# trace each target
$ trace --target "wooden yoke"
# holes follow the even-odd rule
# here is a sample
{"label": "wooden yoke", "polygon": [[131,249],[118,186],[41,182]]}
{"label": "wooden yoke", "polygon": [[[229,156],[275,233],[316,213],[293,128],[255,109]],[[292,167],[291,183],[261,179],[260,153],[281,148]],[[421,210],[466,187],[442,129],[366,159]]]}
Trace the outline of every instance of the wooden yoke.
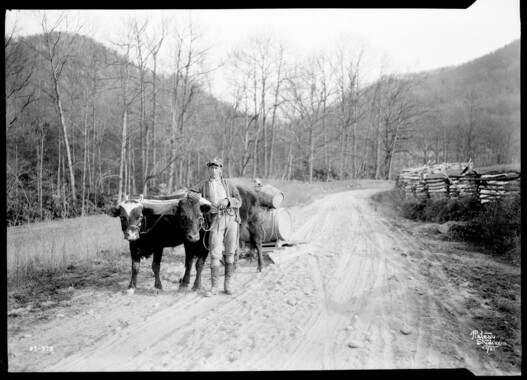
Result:
{"label": "wooden yoke", "polygon": [[148,209],[152,210],[154,215],[174,215],[180,200],[185,197],[187,193],[187,189],[182,189],[170,195],[162,196],[154,196],[149,199],[145,199],[141,197],[140,202],[143,206],[144,209]]}
{"label": "wooden yoke", "polygon": [[147,199],[143,199],[139,202],[143,205],[143,209],[147,209],[152,210],[154,215],[175,215],[175,212],[180,201],[179,199],[171,200],[161,200]]}

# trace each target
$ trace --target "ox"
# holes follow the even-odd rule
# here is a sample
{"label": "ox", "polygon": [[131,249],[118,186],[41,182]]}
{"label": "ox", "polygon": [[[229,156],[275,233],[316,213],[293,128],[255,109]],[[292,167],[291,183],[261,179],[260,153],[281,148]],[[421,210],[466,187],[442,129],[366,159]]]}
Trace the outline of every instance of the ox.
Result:
{"label": "ox", "polygon": [[[242,204],[239,211],[242,222],[240,228],[240,242],[244,242],[248,241],[250,246],[250,257],[252,258],[253,253],[256,251],[258,262],[258,272],[261,272],[263,268],[263,262],[261,245],[262,243],[262,237],[260,231],[260,226],[261,222],[258,214],[259,202],[254,192],[247,188],[236,184],[236,186],[242,199]],[[238,258],[238,252],[235,257]]]}
{"label": "ox", "polygon": [[[130,250],[132,261],[132,276],[128,289],[135,289],[141,258],[147,258],[154,254],[152,267],[155,277],[155,288],[162,290],[162,285],[159,275],[163,249],[167,247],[174,247],[184,244],[185,250],[185,272],[180,284],[180,291],[186,291],[189,285],[192,267],[195,258],[196,277],[192,290],[201,290],[201,276],[208,253],[207,243],[208,235],[206,229],[202,228],[203,214],[207,214],[211,209],[211,204],[205,199],[196,200],[191,197],[184,197],[172,204],[172,209],[161,215],[154,214],[153,209],[144,206],[141,202],[134,200],[123,201],[119,206],[110,208],[109,216],[120,217],[124,238],[130,242]],[[240,228],[240,244],[248,240],[250,248],[249,258],[256,251],[258,262],[258,273],[263,270],[263,262],[261,246],[261,235],[259,231],[258,202],[255,194],[250,190],[240,185],[236,185],[242,199],[242,205],[239,211],[242,222]],[[172,197],[159,197],[155,199],[172,200]],[[237,250],[235,257],[236,268],[239,254]]]}
{"label": "ox", "polygon": [[[197,256],[196,265],[197,276],[193,286],[194,290],[201,288],[201,274],[208,251],[197,250],[193,247],[199,243],[199,234],[202,217],[202,213],[210,212],[211,204],[204,198],[197,200],[187,197],[171,202],[169,208],[159,215],[154,213],[153,209],[136,200],[126,200],[116,207],[112,207],[109,211],[109,216],[120,217],[124,238],[129,241],[130,250],[132,261],[132,276],[128,289],[135,289],[137,284],[137,276],[139,272],[141,258],[148,258],[153,254],[152,270],[155,276],[155,289],[163,290],[159,274],[163,251],[164,247],[174,247],[184,244],[186,256],[185,274],[180,289],[188,287],[193,259]],[[186,264],[190,262],[190,267]]]}

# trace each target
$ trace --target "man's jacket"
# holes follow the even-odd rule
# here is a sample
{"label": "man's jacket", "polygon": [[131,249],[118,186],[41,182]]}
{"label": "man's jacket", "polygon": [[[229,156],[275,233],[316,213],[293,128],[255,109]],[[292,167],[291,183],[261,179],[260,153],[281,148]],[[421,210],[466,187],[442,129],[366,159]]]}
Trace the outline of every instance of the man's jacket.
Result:
{"label": "man's jacket", "polygon": [[[242,200],[240,195],[235,185],[226,179],[221,176],[220,180],[224,187],[229,203],[227,207],[227,212],[230,213],[234,212],[236,216],[236,221],[241,224],[241,219],[239,213],[239,209],[242,204]],[[210,184],[210,178],[201,182],[194,186],[189,188],[190,191],[196,192],[202,194],[200,195],[210,201],[210,191],[211,193]],[[208,219],[210,223],[210,213]]]}

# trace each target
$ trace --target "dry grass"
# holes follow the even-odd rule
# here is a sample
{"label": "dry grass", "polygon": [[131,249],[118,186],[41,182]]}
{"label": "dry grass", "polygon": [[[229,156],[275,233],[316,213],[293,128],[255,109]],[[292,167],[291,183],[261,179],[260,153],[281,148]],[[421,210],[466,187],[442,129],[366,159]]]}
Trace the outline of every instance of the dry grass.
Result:
{"label": "dry grass", "polygon": [[29,279],[62,270],[73,264],[95,258],[101,255],[121,252],[128,249],[128,244],[123,238],[119,220],[105,215],[96,215],[84,217],[7,228],[7,269],[8,285],[17,286]]}

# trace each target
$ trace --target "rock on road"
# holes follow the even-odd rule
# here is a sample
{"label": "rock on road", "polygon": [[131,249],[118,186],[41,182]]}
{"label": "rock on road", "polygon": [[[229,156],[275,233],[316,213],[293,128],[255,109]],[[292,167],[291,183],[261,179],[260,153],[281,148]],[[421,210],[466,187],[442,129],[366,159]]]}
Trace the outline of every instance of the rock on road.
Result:
{"label": "rock on road", "polygon": [[[201,292],[177,293],[177,283],[166,282],[167,265],[162,266],[165,291],[157,296],[152,289],[153,279],[141,279],[139,286],[147,289],[128,296],[122,292],[96,296],[87,304],[87,312],[70,315],[66,311],[62,319],[35,327],[33,334],[54,347],[54,353],[17,355],[10,360],[10,369],[25,371],[165,371],[388,369],[433,368],[467,368],[477,374],[495,374],[495,370],[474,356],[468,330],[450,311],[456,307],[456,295],[451,293],[441,272],[433,268],[425,277],[409,252],[427,250],[418,240],[394,226],[370,205],[370,198],[374,193],[388,188],[387,184],[376,189],[358,190],[328,195],[307,206],[290,208],[295,225],[292,239],[309,242],[276,253],[292,257],[277,264],[270,264],[258,275],[255,263],[242,263],[235,277],[236,294],[226,296],[221,286],[218,296],[206,299]],[[10,350],[21,349],[28,341],[10,340]],[[204,287],[210,287],[208,261],[204,276]],[[150,271],[149,265],[142,264],[141,272]]]}

